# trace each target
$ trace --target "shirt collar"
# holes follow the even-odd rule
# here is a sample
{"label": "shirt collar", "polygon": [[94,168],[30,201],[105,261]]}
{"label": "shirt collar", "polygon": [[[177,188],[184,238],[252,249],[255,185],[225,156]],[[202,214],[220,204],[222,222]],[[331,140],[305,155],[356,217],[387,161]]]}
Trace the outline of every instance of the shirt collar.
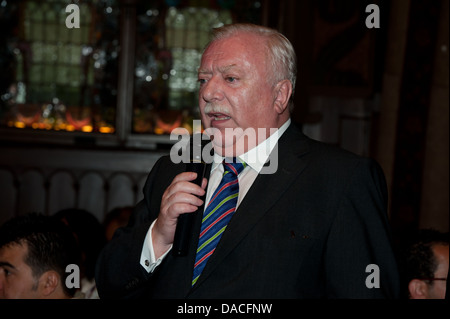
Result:
{"label": "shirt collar", "polygon": [[[265,140],[247,152],[242,154],[237,157],[241,162],[244,162],[258,173],[261,172],[260,171],[267,161],[269,156],[279,139],[287,129],[292,121],[289,118],[283,125]],[[214,159],[212,164],[212,168],[211,172],[215,170],[223,161],[224,157],[214,153]]]}

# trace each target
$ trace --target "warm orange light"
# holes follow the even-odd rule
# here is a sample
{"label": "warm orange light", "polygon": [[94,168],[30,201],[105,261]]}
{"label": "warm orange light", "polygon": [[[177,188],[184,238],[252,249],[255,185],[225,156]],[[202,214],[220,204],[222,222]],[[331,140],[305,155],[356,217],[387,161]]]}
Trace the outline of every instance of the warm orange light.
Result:
{"label": "warm orange light", "polygon": [[59,123],[59,124],[55,126],[55,130],[66,130],[67,125],[64,123]]}
{"label": "warm orange light", "polygon": [[26,124],[22,122],[18,122],[18,121],[14,123],[14,126],[17,128],[25,128],[26,125],[24,125]]}
{"label": "warm orange light", "polygon": [[157,127],[154,129],[154,133],[159,135],[164,134],[164,130],[161,129]]}
{"label": "warm orange light", "polygon": [[114,132],[114,128],[105,126],[103,126],[99,128],[99,132],[102,133],[112,133]]}
{"label": "warm orange light", "polygon": [[83,126],[82,126],[81,130],[84,132],[92,132],[93,128],[91,125],[85,125]]}

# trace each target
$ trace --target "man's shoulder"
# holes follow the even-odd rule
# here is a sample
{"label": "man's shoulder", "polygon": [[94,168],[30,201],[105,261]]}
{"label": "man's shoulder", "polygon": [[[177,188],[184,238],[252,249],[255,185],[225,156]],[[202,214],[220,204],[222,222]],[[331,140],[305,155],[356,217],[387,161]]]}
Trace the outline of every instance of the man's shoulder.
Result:
{"label": "man's shoulder", "polygon": [[[294,148],[298,148],[302,150],[298,154],[305,155],[311,163],[325,171],[330,170],[335,170],[340,169],[345,170],[349,169],[352,170],[358,167],[362,169],[376,167],[378,169],[379,164],[373,158],[357,154],[348,150],[344,149],[340,146],[327,143],[313,139],[304,134],[299,127],[292,127],[294,128],[289,128],[287,138],[289,149]],[[297,146],[301,144],[303,146]]]}
{"label": "man's shoulder", "polygon": [[286,140],[290,147],[294,147],[303,144],[301,147],[305,153],[311,153],[312,156],[322,157],[335,159],[338,158],[352,160],[363,158],[363,156],[358,155],[350,151],[344,149],[336,145],[313,139],[303,133],[301,129],[295,125],[291,125],[286,132]]}

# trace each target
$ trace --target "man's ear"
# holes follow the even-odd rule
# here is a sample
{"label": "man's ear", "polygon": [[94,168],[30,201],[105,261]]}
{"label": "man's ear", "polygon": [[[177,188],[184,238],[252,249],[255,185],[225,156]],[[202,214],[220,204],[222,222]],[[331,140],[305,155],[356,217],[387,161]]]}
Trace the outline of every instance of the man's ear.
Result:
{"label": "man's ear", "polygon": [[49,297],[57,288],[61,283],[60,282],[60,278],[57,272],[53,270],[50,270],[45,272],[45,273],[41,275],[39,282],[41,294],[42,294],[44,298]]}
{"label": "man's ear", "polygon": [[428,293],[428,287],[426,283],[422,280],[416,279],[414,279],[409,282],[408,287],[409,292],[410,296],[410,299],[427,299]]}
{"label": "man's ear", "polygon": [[289,103],[289,100],[291,96],[292,92],[292,84],[289,80],[285,79],[277,83],[275,87],[275,97],[274,106],[277,113],[279,114],[283,113],[286,109]]}

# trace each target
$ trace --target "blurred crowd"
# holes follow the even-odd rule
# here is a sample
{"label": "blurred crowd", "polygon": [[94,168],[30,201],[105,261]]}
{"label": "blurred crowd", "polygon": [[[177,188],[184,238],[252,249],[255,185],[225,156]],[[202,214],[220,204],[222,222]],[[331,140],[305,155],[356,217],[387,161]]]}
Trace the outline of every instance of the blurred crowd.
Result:
{"label": "blurred crowd", "polygon": [[[120,207],[109,212],[101,223],[91,212],[80,209],[65,209],[51,216],[34,213],[12,218],[0,227],[0,299],[67,299],[72,298],[99,299],[94,276],[97,258],[101,250],[113,237],[116,230],[127,225],[132,213],[133,207]],[[403,282],[403,299],[446,299],[447,278],[449,271],[449,233],[443,233],[433,229],[420,229],[413,234],[408,234],[398,251],[399,272]]]}

